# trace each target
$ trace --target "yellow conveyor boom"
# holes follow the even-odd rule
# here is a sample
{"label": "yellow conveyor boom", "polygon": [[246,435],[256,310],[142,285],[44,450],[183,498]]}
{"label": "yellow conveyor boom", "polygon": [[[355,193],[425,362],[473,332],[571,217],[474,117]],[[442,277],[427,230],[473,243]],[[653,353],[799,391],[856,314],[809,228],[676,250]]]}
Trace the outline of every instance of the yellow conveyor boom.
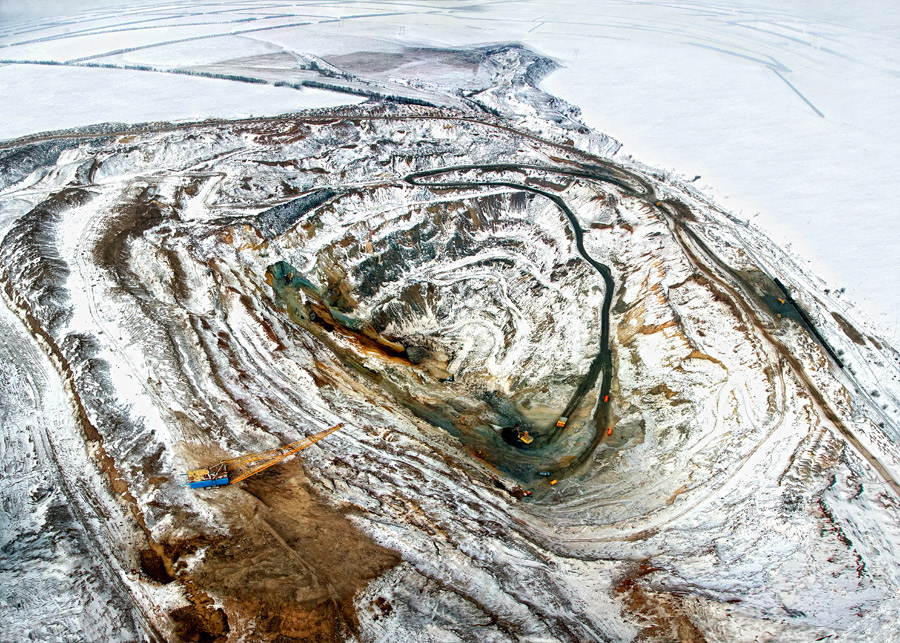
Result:
{"label": "yellow conveyor boom", "polygon": [[340,423],[318,433],[275,449],[224,460],[206,469],[191,470],[187,474],[189,487],[196,488],[215,486],[220,486],[237,483],[261,472],[319,441],[343,427],[344,423]]}

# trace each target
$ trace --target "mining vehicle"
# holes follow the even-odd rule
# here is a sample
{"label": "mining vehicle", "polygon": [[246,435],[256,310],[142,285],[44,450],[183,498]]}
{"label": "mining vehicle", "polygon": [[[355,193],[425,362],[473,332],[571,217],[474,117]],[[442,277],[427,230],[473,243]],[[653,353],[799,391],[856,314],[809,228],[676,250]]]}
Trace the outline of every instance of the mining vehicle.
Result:
{"label": "mining vehicle", "polygon": [[242,481],[276,464],[319,441],[343,427],[344,423],[340,423],[318,433],[275,449],[224,460],[207,468],[197,469],[189,471],[185,474],[188,481],[186,485],[192,488],[200,488],[229,485]]}

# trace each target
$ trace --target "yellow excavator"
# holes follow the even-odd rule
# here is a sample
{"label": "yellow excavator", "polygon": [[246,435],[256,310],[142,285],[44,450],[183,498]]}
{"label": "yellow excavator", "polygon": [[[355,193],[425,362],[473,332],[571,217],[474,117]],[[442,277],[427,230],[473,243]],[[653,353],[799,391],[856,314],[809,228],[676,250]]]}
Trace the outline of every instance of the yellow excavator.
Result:
{"label": "yellow excavator", "polygon": [[188,480],[187,485],[192,488],[201,488],[234,484],[250,477],[276,464],[319,441],[343,427],[343,422],[295,442],[287,444],[279,448],[229,459],[220,462],[207,468],[188,471],[186,475]]}

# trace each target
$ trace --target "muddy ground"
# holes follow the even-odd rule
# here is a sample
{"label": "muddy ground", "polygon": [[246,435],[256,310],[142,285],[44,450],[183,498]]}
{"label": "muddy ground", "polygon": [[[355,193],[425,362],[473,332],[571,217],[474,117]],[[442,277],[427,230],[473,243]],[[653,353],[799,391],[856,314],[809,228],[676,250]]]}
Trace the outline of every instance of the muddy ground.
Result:
{"label": "muddy ground", "polygon": [[[218,536],[166,543],[165,547],[175,577],[187,587],[194,605],[171,612],[180,639],[193,642],[239,640],[285,643],[296,641],[327,643],[341,641],[356,632],[358,624],[353,604],[353,595],[371,580],[400,562],[399,555],[372,542],[338,511],[322,503],[296,460],[282,464],[240,484],[247,493],[231,495],[235,502],[230,536]],[[202,563],[187,564],[192,556],[202,552]],[[210,594],[223,608],[214,608]],[[198,490],[211,495],[221,490]]]}

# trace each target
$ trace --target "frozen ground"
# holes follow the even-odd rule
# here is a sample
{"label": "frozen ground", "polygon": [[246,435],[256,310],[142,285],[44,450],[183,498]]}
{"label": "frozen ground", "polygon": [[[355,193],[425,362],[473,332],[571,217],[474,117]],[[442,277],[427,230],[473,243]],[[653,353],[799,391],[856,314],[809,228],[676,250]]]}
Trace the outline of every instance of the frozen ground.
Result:
{"label": "frozen ground", "polygon": [[[5,135],[10,138],[46,130],[57,130],[103,122],[114,122],[199,120],[213,115],[224,118],[232,118],[357,103],[361,101],[360,97],[311,88],[301,90],[252,84],[235,91],[235,83],[226,80],[124,70],[53,67],[48,68],[32,65],[14,65],[0,68],[0,91],[4,95]],[[45,87],[52,88],[52,98],[44,105],[35,100],[35,78]],[[62,96],[66,97],[65,108],[53,109],[52,102]],[[109,88],[99,97],[94,88],[97,82]]]}
{"label": "frozen ground", "polygon": [[[590,11],[545,3],[274,3],[170,5],[10,26],[0,43],[1,70],[36,107],[8,106],[47,128],[84,124],[105,104],[127,121],[218,117],[216,122],[117,124],[40,136],[1,147],[0,204],[4,339],[0,572],[4,579],[2,632],[49,639],[463,641],[895,641],[900,583],[900,357],[810,268],[798,244],[790,252],[712,202],[691,169],[671,163],[676,176],[651,166],[733,142],[704,177],[728,206],[761,188],[781,193],[794,223],[815,210],[836,219],[840,189],[864,212],[890,194],[852,181],[888,166],[893,150],[873,144],[851,172],[827,151],[834,138],[852,149],[862,116],[890,142],[890,124],[877,109],[811,99],[798,77],[812,82],[824,60],[876,28],[857,19],[826,20],[812,39],[778,8],[602,3]],[[237,486],[197,494],[178,485],[180,471],[226,456],[269,448],[342,419],[348,427],[297,460]],[[115,77],[124,96],[144,88],[189,92],[176,115],[161,97],[133,106],[107,90]],[[541,92],[565,74],[578,74],[555,92],[584,108],[588,124],[615,113],[625,133],[585,128],[573,106]],[[88,97],[54,109],[35,86],[59,86],[61,78]],[[844,70],[860,87],[892,69],[888,54],[866,75]],[[704,136],[683,135],[692,117],[708,124]],[[525,41],[557,62],[519,46],[494,46],[499,39]],[[320,108],[284,118],[245,117],[312,107]],[[890,229],[879,218],[878,238],[892,248]],[[741,108],[742,134],[725,138]],[[587,83],[579,60],[602,76]],[[555,421],[573,403],[562,431]],[[819,153],[828,163],[799,162]]]}

